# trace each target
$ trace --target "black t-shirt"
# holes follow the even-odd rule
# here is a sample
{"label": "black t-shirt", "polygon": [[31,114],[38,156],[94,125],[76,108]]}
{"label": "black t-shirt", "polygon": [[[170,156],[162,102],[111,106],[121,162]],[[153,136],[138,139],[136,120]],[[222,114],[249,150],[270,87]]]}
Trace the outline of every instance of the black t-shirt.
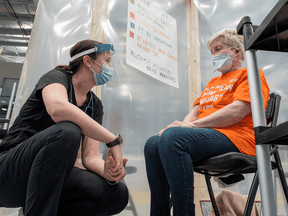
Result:
{"label": "black t-shirt", "polygon": [[[0,144],[0,155],[6,152],[10,149],[16,146],[30,137],[43,130],[55,124],[55,123],[47,112],[42,98],[42,89],[46,86],[53,83],[58,83],[62,84],[66,88],[69,101],[70,102],[77,106],[72,83],[72,74],[71,72],[58,69],[54,69],[49,72],[43,75],[38,82],[35,87],[35,88],[21,109],[19,114],[15,120],[13,125]],[[78,107],[87,113],[87,114],[100,124],[102,124],[103,112],[103,108],[101,100],[91,91],[87,95],[87,99],[83,107]],[[92,109],[85,109],[93,104],[93,116],[92,113]]]}

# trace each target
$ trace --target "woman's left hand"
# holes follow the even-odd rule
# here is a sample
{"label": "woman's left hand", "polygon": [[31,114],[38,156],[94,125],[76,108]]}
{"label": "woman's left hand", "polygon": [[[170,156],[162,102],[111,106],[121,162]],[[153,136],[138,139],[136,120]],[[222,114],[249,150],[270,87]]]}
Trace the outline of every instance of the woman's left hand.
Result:
{"label": "woman's left hand", "polygon": [[162,136],[161,135],[167,128],[174,127],[193,127],[189,125],[191,124],[189,123],[194,123],[192,122],[186,123],[179,121],[174,121],[174,122],[163,129],[158,133],[158,136]]}

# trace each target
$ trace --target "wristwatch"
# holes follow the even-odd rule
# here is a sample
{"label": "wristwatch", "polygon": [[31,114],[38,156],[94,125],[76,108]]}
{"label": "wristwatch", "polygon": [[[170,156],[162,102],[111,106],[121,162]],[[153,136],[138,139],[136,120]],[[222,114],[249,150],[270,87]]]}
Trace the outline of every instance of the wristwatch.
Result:
{"label": "wristwatch", "polygon": [[107,147],[110,148],[119,144],[122,144],[123,142],[123,140],[120,134],[117,134],[117,138],[113,141],[109,143],[106,143]]}

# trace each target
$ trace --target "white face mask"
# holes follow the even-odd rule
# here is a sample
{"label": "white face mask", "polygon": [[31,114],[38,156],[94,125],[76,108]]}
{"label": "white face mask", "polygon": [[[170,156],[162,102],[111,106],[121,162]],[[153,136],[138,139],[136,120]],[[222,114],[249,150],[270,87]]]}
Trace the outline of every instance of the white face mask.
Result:
{"label": "white face mask", "polygon": [[213,61],[213,72],[215,72],[217,70],[223,73],[226,73],[231,69],[232,65],[232,60],[230,56],[230,55],[234,50],[228,55],[229,54],[222,54],[215,56],[212,57]]}
{"label": "white face mask", "polygon": [[213,61],[213,72],[215,72],[217,70],[223,73],[227,73],[231,68],[232,64],[232,60],[230,56],[226,54],[223,54],[215,56],[212,57]]}

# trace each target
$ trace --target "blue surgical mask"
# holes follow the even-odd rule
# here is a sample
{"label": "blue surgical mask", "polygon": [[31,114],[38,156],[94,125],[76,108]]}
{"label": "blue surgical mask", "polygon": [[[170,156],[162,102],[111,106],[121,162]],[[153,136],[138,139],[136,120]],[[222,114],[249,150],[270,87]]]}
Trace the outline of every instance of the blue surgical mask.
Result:
{"label": "blue surgical mask", "polygon": [[[232,65],[232,60],[230,56],[230,55],[233,51],[228,55],[226,54],[222,54],[215,56],[212,57],[213,61],[213,72],[217,71],[215,70],[219,70],[223,73],[225,73],[229,71],[230,69]],[[222,70],[226,67],[226,69],[225,70],[225,71]],[[225,66],[231,66],[229,67],[228,67]]]}
{"label": "blue surgical mask", "polygon": [[[113,68],[110,67],[104,64],[101,66],[102,70],[100,74],[95,73],[95,71],[93,69],[89,68],[90,70],[94,72],[94,79],[97,86],[102,85],[103,85],[109,81],[111,80],[113,73]],[[96,63],[100,66],[101,65],[97,62],[93,60]]]}

